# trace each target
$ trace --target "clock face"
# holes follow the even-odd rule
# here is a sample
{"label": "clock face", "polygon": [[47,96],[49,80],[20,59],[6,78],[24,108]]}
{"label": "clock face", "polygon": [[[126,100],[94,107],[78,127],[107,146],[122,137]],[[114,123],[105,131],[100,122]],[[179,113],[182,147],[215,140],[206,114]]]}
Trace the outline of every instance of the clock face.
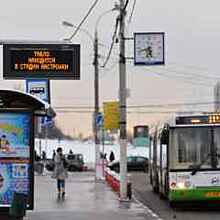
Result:
{"label": "clock face", "polygon": [[160,64],[164,64],[164,33],[136,33],[135,36],[134,40],[135,46],[135,64],[152,65]]}

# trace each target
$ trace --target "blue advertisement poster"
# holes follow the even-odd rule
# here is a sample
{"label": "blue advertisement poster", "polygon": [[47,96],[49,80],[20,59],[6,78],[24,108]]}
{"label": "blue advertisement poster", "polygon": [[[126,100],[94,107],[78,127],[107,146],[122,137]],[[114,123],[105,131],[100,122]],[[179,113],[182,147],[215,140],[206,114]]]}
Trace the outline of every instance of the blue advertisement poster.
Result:
{"label": "blue advertisement poster", "polygon": [[29,144],[30,136],[30,125],[31,119],[29,115],[28,114],[20,113],[0,113],[0,158],[14,157],[25,158],[29,158],[30,154],[30,148]]}
{"label": "blue advertisement poster", "polygon": [[2,112],[0,115],[0,207],[10,207],[12,200],[14,192],[20,192],[29,195],[30,191],[30,178],[29,174],[30,164],[30,152],[31,118],[31,114],[27,113],[22,113],[14,112],[6,113]]}
{"label": "blue advertisement poster", "polygon": [[27,163],[13,163],[13,161],[8,161],[8,163],[0,163],[0,203],[1,207],[9,207],[12,201],[13,196],[14,192],[18,192],[23,193],[28,195],[29,191],[29,173],[28,175],[29,164]]}

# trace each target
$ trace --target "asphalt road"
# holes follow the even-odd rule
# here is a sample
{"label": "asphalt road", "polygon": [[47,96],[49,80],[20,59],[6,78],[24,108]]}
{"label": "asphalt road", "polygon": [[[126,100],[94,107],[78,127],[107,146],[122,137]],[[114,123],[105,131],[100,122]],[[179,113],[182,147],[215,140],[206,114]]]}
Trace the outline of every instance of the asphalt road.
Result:
{"label": "asphalt road", "polygon": [[220,218],[220,206],[218,211],[218,209],[212,210],[208,210],[204,207],[199,209],[199,208],[191,210],[189,208],[181,209],[174,209],[170,208],[168,203],[166,200],[160,199],[158,195],[152,192],[151,187],[149,183],[149,180],[146,173],[137,172],[133,172],[132,174],[131,172],[131,179],[132,183],[133,193],[135,197],[136,198],[146,206],[149,208],[162,219],[165,220],[170,220],[174,219],[179,220],[219,220]]}

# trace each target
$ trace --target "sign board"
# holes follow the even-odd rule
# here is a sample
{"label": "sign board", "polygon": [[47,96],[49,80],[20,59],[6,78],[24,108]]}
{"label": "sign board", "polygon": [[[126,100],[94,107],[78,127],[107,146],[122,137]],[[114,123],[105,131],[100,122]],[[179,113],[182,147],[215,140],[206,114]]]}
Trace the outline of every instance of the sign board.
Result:
{"label": "sign board", "polygon": [[119,129],[119,102],[115,101],[111,102],[105,102],[104,105],[104,128],[107,130]]}
{"label": "sign board", "polygon": [[8,208],[11,204],[14,192],[18,192],[26,194],[28,199],[27,204],[27,208],[32,209],[33,207],[33,155],[33,136],[33,125],[32,114],[29,112],[22,112],[12,111],[10,112],[0,112],[0,209]]}
{"label": "sign board", "polygon": [[[47,79],[27,79],[26,82],[26,92],[31,94],[39,98],[48,103],[50,103],[50,81]],[[41,117],[40,121],[39,128],[40,129],[41,126],[46,126],[47,125],[49,120],[50,120],[50,123],[52,123],[52,119],[48,119],[50,117]],[[40,127],[40,123],[41,125]]]}
{"label": "sign board", "polygon": [[164,41],[164,33],[156,32],[152,33],[135,33],[134,36],[134,64],[137,65],[163,65],[165,64],[165,60]]}
{"label": "sign board", "polygon": [[149,147],[150,142],[149,135],[149,127],[146,125],[139,125],[134,127],[133,144],[136,147]]}
{"label": "sign board", "polygon": [[26,82],[26,92],[31,94],[45,101],[46,102],[50,103],[50,87],[49,80],[47,79],[27,79]]}
{"label": "sign board", "polygon": [[51,117],[45,116],[47,117],[42,117],[41,123],[43,127],[44,126],[51,127],[51,129],[54,125],[54,121]]}
{"label": "sign board", "polygon": [[102,127],[103,125],[104,120],[103,115],[101,112],[99,112],[96,117],[96,124],[98,127]]}
{"label": "sign board", "polygon": [[6,79],[46,78],[51,79],[71,79],[80,80],[80,45],[60,44],[3,44],[3,78]]}

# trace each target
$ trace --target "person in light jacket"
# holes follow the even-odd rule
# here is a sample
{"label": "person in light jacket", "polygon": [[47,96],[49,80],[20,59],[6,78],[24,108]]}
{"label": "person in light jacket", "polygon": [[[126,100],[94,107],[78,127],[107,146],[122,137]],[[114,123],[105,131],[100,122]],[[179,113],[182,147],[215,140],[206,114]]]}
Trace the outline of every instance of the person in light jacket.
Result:
{"label": "person in light jacket", "polygon": [[63,154],[63,151],[61,147],[58,147],[56,153],[57,151],[57,153],[54,159],[55,166],[54,169],[53,177],[57,179],[57,184],[58,198],[62,197],[63,199],[65,196],[65,180],[68,176],[66,164],[67,163]]}

